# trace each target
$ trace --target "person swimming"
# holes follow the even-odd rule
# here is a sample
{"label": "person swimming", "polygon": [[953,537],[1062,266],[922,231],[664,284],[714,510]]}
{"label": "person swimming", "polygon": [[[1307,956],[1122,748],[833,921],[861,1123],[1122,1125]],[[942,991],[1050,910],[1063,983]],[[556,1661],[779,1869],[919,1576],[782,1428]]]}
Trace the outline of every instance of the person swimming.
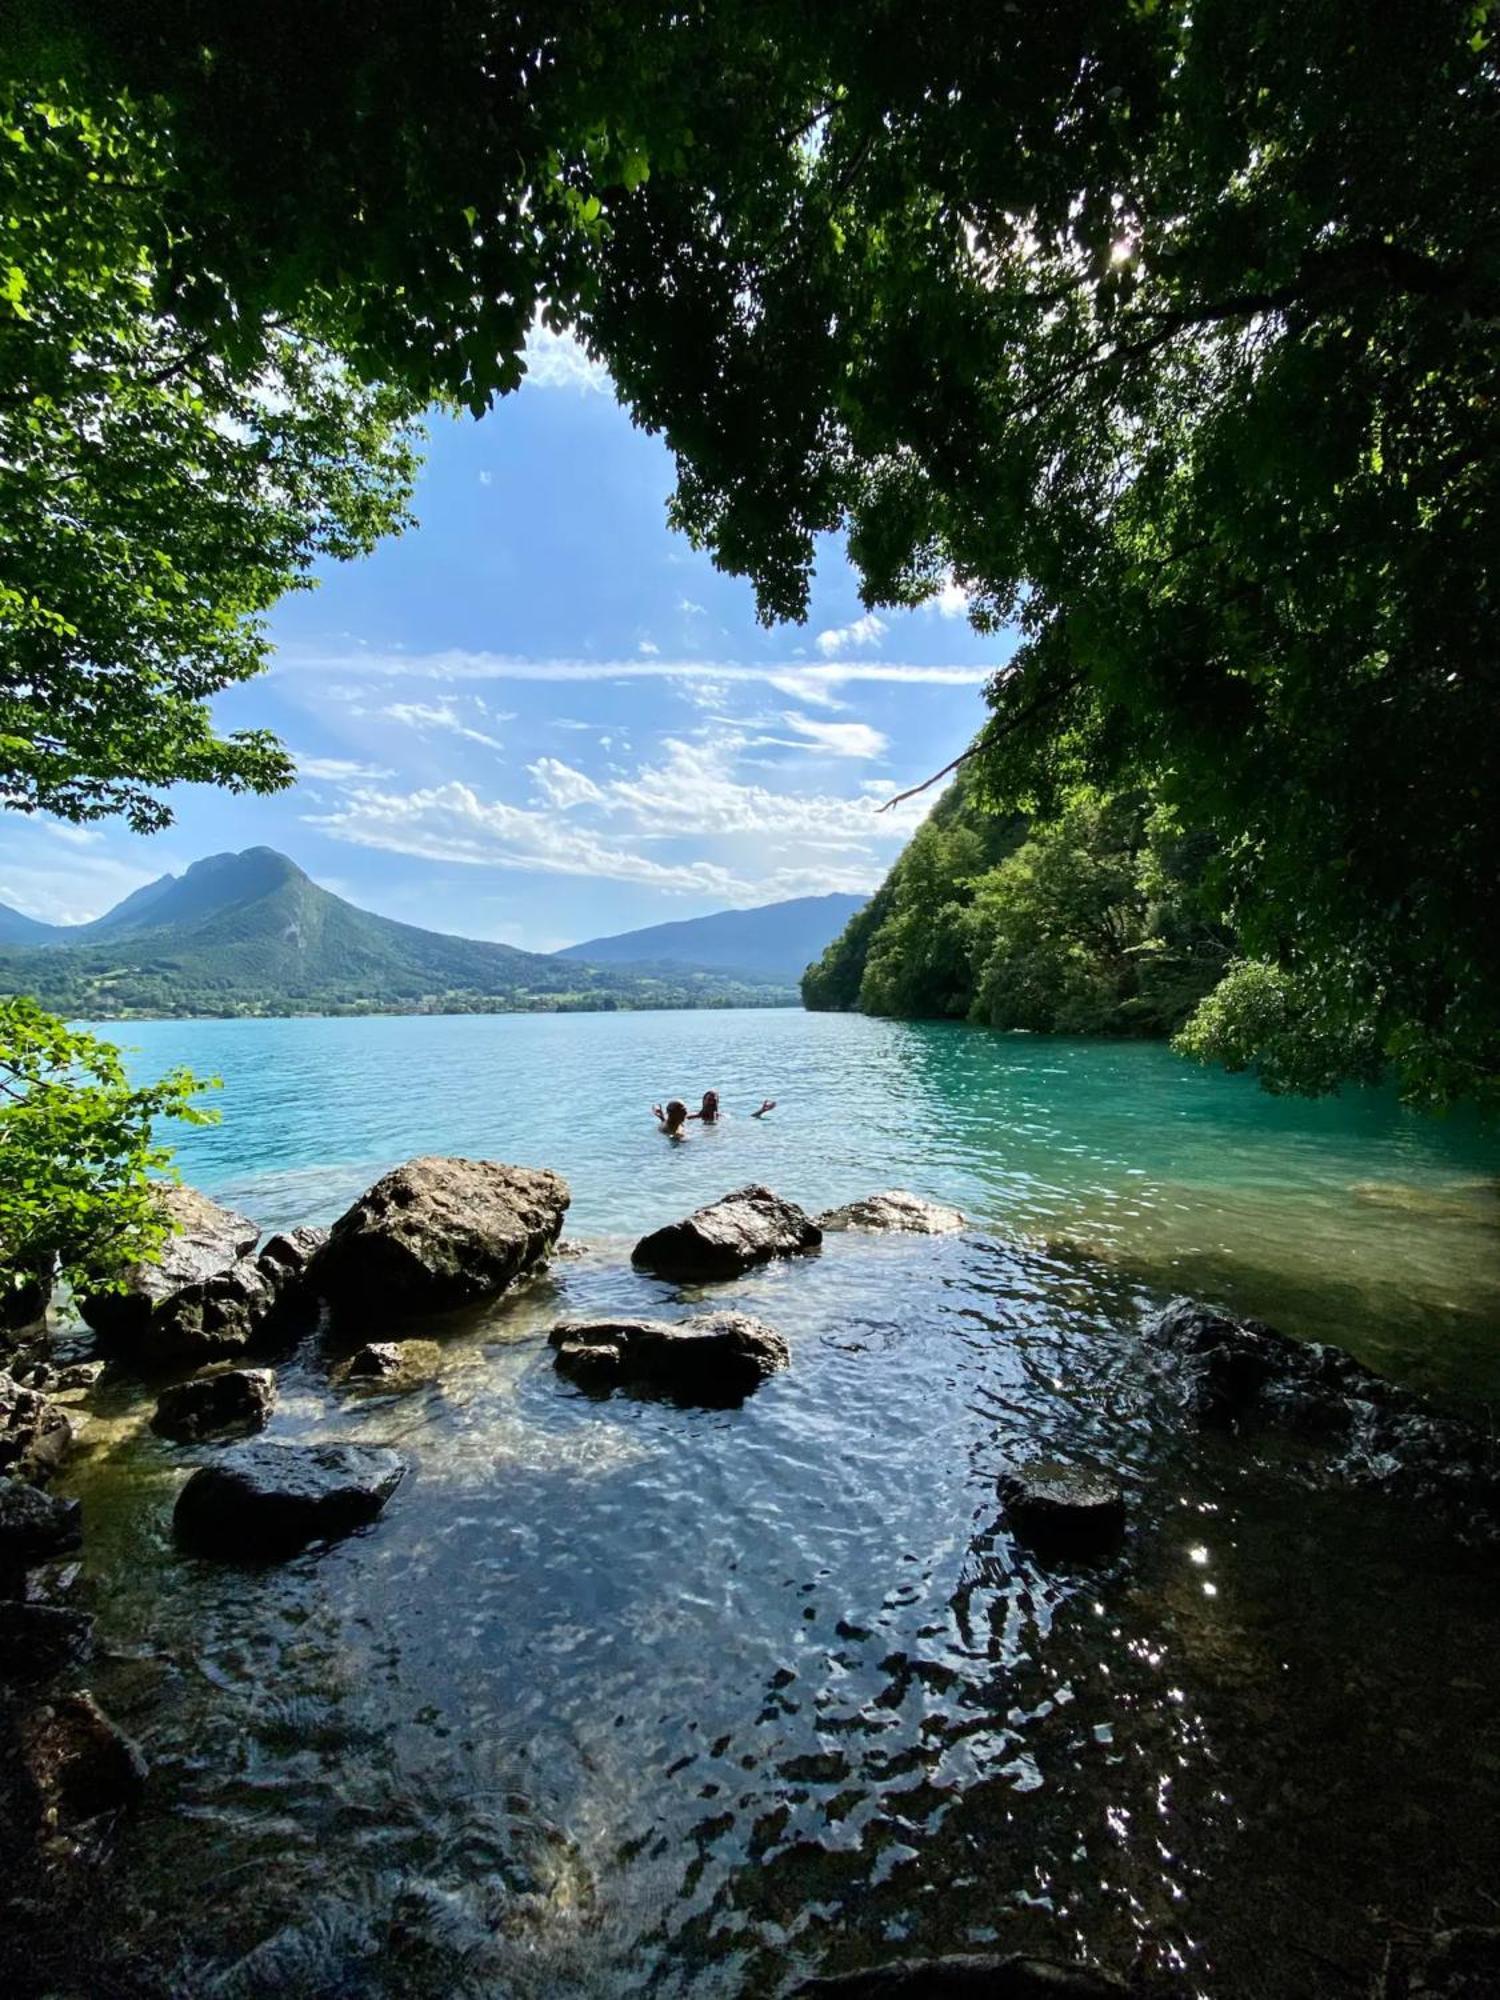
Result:
{"label": "person swimming", "polygon": [[684,1128],[689,1115],[685,1103],[680,1100],[673,1099],[668,1101],[664,1108],[660,1105],[653,1105],[652,1110],[664,1135],[675,1140],[684,1139],[688,1136]]}
{"label": "person swimming", "polygon": [[720,1103],[718,1091],[708,1089],[703,1095],[700,1110],[687,1115],[705,1123],[717,1123],[720,1117]]}

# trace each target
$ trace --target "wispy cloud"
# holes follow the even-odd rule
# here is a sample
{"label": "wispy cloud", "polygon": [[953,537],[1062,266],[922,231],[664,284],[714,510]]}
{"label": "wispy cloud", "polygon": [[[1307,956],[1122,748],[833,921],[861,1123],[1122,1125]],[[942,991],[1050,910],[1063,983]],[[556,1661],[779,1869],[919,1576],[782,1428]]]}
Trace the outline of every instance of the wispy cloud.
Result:
{"label": "wispy cloud", "polygon": [[393,776],[394,772],[388,767],[369,764],[350,759],[316,756],[290,750],[299,779],[335,783],[379,780]]}
{"label": "wispy cloud", "polygon": [[466,724],[452,702],[436,703],[398,702],[385,705],[379,712],[383,717],[422,732],[433,730],[447,732],[497,751],[504,747],[500,740],[486,732]]}
{"label": "wispy cloud", "polygon": [[886,622],[874,613],[867,613],[844,626],[825,629],[818,633],[814,642],[819,652],[826,658],[835,658],[853,649],[867,649],[876,646],[887,630]]}
{"label": "wispy cloud", "polygon": [[839,757],[865,759],[880,756],[888,747],[888,738],[871,725],[860,722],[829,722],[787,711],[783,718],[789,727],[807,740],[805,747]]}
{"label": "wispy cloud", "polygon": [[526,767],[546,802],[563,810],[583,804],[602,802],[604,795],[599,787],[585,774],[557,758],[543,757]]}
{"label": "wispy cloud", "polygon": [[402,678],[446,684],[518,681],[569,684],[645,678],[706,683],[769,685],[786,696],[817,705],[837,707],[837,690],[860,683],[961,687],[984,685],[999,664],[936,664],[850,659],[813,663],[790,661],[745,662],[695,658],[634,657],[599,659],[520,656],[454,649],[418,654],[358,648],[335,651],[293,645],[280,650],[273,672],[319,672],[365,678]]}

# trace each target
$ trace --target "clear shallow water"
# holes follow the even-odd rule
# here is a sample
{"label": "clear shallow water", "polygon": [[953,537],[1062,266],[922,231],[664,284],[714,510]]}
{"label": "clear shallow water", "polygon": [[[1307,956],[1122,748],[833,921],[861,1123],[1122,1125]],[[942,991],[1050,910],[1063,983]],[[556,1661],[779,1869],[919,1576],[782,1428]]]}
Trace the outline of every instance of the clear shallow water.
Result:
{"label": "clear shallow water", "polygon": [[[178,1059],[224,1074],[226,1124],[183,1149],[186,1174],[273,1225],[333,1212],[384,1165],[421,1150],[466,1151],[560,1167],[575,1187],[570,1232],[588,1247],[509,1302],[446,1324],[437,1380],[402,1397],[340,1392],[316,1336],[286,1359],[272,1437],[390,1440],[413,1470],[376,1528],[326,1552],[254,1573],[179,1560],[166,1534],[173,1495],[194,1456],[143,1431],[150,1403],[124,1385],[99,1404],[71,1484],[86,1506],[88,1596],[111,1651],[92,1684],[153,1758],[153,1787],[105,1870],[78,1877],[75,1919],[141,1990],[199,1994],[776,1995],[805,1973],[994,1942],[1153,1965],[1182,1993],[1265,1996],[1364,1989],[1394,1924],[1484,1913],[1500,1855],[1500,1711],[1491,1682],[1500,1622],[1492,1566],[1384,1501],[1318,1491],[1288,1446],[1188,1435],[1133,1337],[1141,1308],[1164,1289],[1208,1289],[1455,1393],[1494,1385],[1494,1152],[1475,1131],[1420,1125],[1381,1100],[1287,1107],[1147,1049],[1058,1044],[796,1014],[131,1025],[143,1068]],[[794,1365],[736,1412],[583,1397],[554,1374],[542,1335],[563,1311],[689,1309],[699,1298],[629,1271],[632,1235],[752,1177],[813,1205],[895,1184],[958,1200],[982,1226],[958,1240],[830,1238],[822,1254],[713,1291],[785,1332]],[[1111,1466],[1128,1485],[1132,1527],[1123,1558],[1102,1571],[1048,1570],[1013,1546],[997,1516],[998,1474],[1041,1450]],[[650,1127],[651,1099],[715,1083],[733,1107],[776,1095],[781,1109],[669,1147]]]}

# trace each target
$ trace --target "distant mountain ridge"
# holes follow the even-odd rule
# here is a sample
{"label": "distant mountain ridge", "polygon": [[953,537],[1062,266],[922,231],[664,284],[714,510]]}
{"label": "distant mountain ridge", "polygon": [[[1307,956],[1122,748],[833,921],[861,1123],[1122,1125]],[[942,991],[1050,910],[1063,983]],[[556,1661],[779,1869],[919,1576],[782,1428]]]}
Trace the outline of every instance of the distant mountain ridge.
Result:
{"label": "distant mountain ridge", "polygon": [[798,898],[743,910],[724,911],[583,942],[557,953],[557,957],[600,965],[697,968],[743,978],[784,980],[795,985],[808,965],[816,961],[868,900],[862,895],[831,893],[822,896]]}
{"label": "distant mountain ridge", "polygon": [[86,926],[45,926],[0,906],[0,990],[29,992],[52,1010],[78,1019],[149,1016],[450,1011],[512,1011],[795,1003],[794,979],[738,979],[682,966],[645,972],[436,933],[363,911],[314,883],[293,861],[267,847],[202,859],[179,876],[163,876]]}

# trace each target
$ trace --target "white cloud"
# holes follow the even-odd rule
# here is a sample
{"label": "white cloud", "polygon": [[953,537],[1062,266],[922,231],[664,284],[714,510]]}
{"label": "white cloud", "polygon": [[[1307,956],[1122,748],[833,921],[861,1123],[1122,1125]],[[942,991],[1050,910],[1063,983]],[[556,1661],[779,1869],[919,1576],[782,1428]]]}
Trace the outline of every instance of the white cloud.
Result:
{"label": "white cloud", "polygon": [[[334,811],[307,816],[307,821],[334,839],[436,861],[621,881],[739,906],[825,889],[873,889],[885,872],[895,847],[922,821],[928,801],[917,801],[882,817],[873,796],[776,790],[738,775],[736,765],[753,739],[721,732],[713,740],[666,739],[653,762],[597,780],[556,758],[540,758],[528,768],[544,804],[517,805],[485,797],[459,781],[402,793],[367,786],[345,794]],[[673,853],[672,843],[695,851]]]}
{"label": "white cloud", "polygon": [[690,616],[701,615],[706,615],[704,606],[684,596],[679,599],[677,608],[680,613]]}
{"label": "white cloud", "polygon": [[389,768],[341,758],[321,757],[290,750],[299,779],[335,783],[378,780],[393,776],[394,772]]}
{"label": "white cloud", "polygon": [[825,629],[816,636],[815,643],[819,652],[826,658],[834,658],[852,649],[864,649],[876,646],[888,628],[885,621],[873,613],[867,613],[845,626]]}
{"label": "white cloud", "polygon": [[446,683],[522,681],[567,684],[652,678],[699,683],[770,685],[785,696],[819,706],[839,708],[836,691],[859,683],[960,687],[982,686],[1004,662],[1000,657],[991,664],[920,664],[894,661],[836,660],[811,664],[783,661],[759,663],[641,657],[618,659],[536,658],[454,649],[424,654],[363,650],[332,652],[291,646],[280,651],[273,672],[313,672]]}
{"label": "white cloud", "polygon": [[645,657],[659,657],[660,647],[650,640],[641,640],[638,644],[637,650],[639,654]]}
{"label": "white cloud", "polygon": [[488,471],[480,471],[478,474],[478,482],[481,487],[490,487],[493,483],[493,474]]}
{"label": "white cloud", "polygon": [[937,594],[926,602],[941,616],[949,619],[967,617],[970,607],[969,596],[950,571],[946,575]]}
{"label": "white cloud", "polygon": [[830,722],[788,712],[783,717],[786,724],[808,740],[805,747],[841,757],[864,759],[880,756],[889,745],[886,736],[872,726],[861,722]]}
{"label": "white cloud", "polygon": [[591,359],[571,333],[554,333],[537,319],[528,337],[525,350],[526,382],[544,389],[564,389],[586,394],[608,392],[612,386],[606,368]]}
{"label": "white cloud", "polygon": [[498,751],[504,747],[494,736],[465,724],[451,700],[435,704],[412,702],[399,702],[386,705],[379,711],[381,715],[402,725],[423,732],[431,730],[445,731]]}
{"label": "white cloud", "polygon": [[[542,757],[527,767],[547,803],[565,810],[584,803],[599,803],[604,796],[599,787],[582,772],[554,757]],[[606,748],[611,739],[604,737],[602,741]]]}

